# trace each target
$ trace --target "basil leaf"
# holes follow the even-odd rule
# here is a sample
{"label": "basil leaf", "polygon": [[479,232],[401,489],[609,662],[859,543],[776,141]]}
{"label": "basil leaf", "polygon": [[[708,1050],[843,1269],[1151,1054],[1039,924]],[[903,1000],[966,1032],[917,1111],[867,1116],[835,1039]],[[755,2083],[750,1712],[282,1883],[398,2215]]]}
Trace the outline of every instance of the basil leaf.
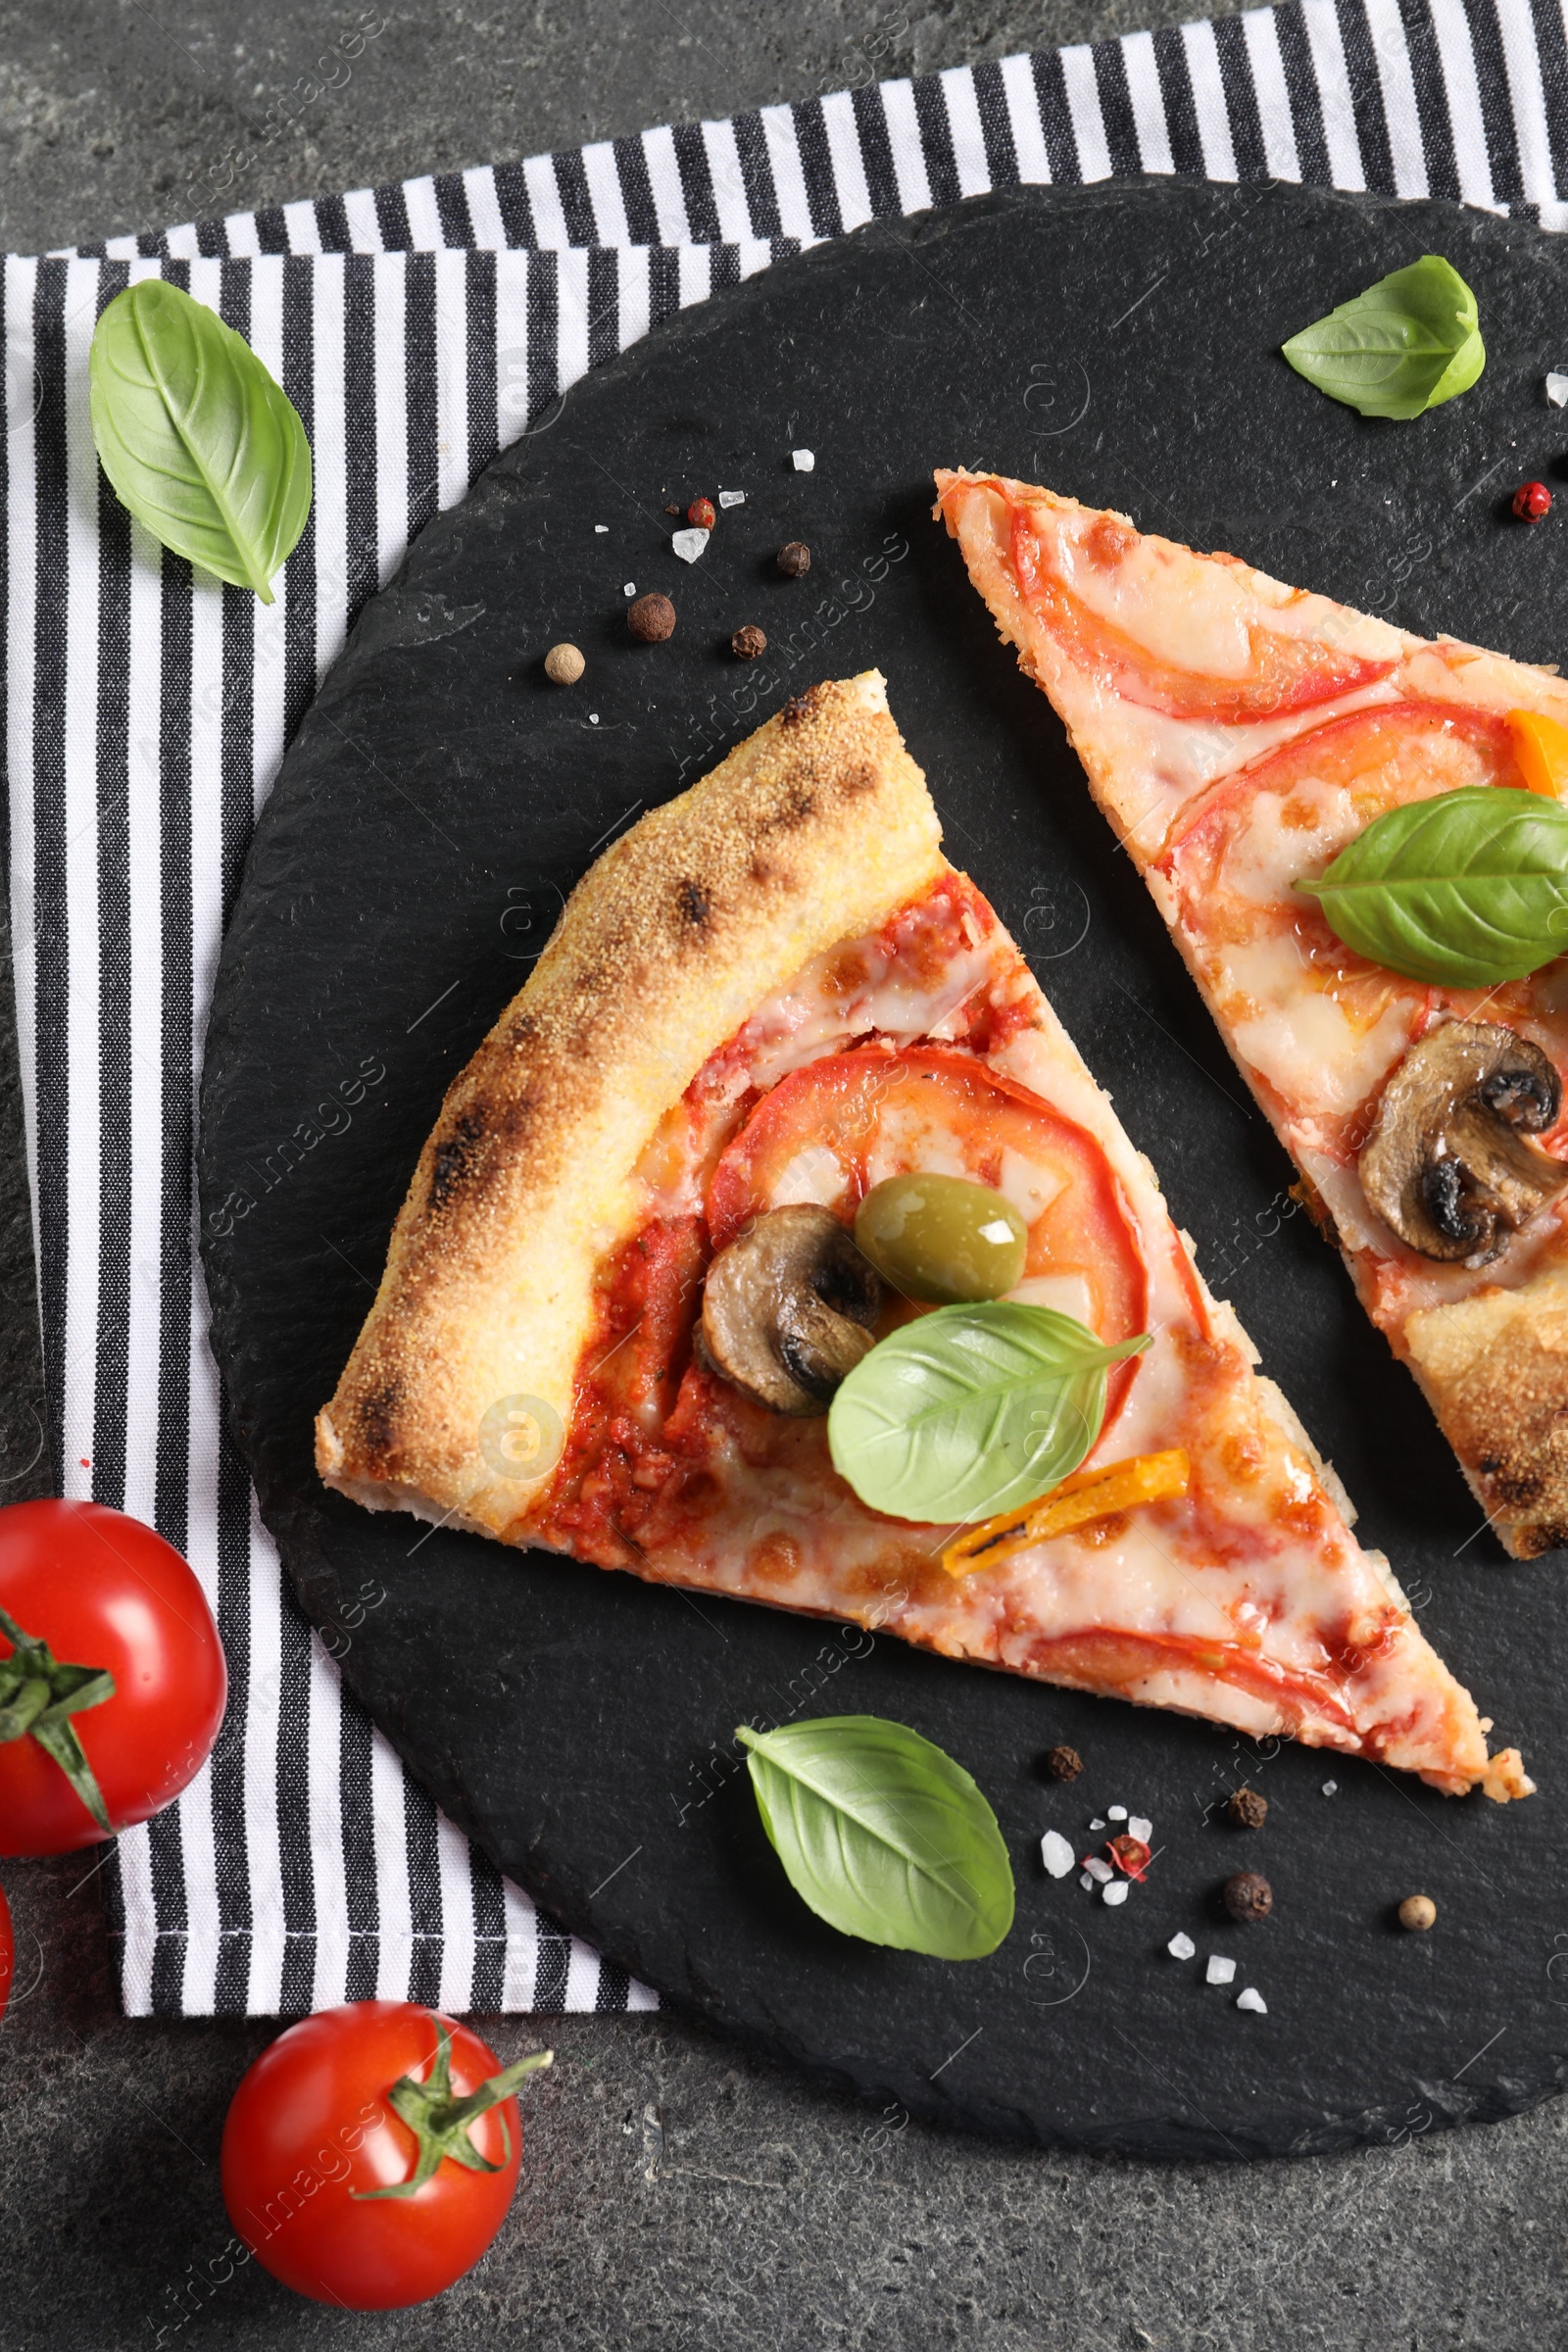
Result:
{"label": "basil leaf", "polygon": [[1147,1335],[1108,1348],[1079,1322],[1053,1309],[1001,1301],[944,1307],[901,1327],[871,1349],[844,1380],[834,1396],[827,1424],[833,1466],[867,1506],[906,1520],[945,1522],[980,1518],[1035,1498],[1076,1468],[1097,1441],[1104,1417],[1106,1368],[1149,1346]]}
{"label": "basil leaf", "polygon": [[1295,887],[1316,898],[1335,935],[1368,959],[1419,982],[1463,988],[1491,987],[1531,973],[1568,951],[1568,809],[1541,795],[1515,788],[1479,786],[1397,807],[1374,820],[1315,880],[1298,880]]}
{"label": "basil leaf", "polygon": [[792,1885],[809,1907],[838,1931],[873,1942],[952,1960],[982,1958],[999,1947],[1014,1921],[1013,1874],[994,1812],[972,1777],[938,1747],[903,1724],[866,1715],[800,1721],[766,1733],[738,1727],[762,1823]]}
{"label": "basil leaf", "polygon": [[1446,259],[1430,254],[1384,278],[1291,338],[1282,353],[1294,369],[1318,389],[1367,416],[1409,419],[1472,387],[1487,361],[1474,294]]}
{"label": "basil leaf", "polygon": [[136,283],[108,304],[94,332],[88,367],[92,433],[105,472],[122,503],[161,543],[225,582],[253,589],[266,605],[274,601],[270,583],[300,538],[312,500],[312,457],[299,415],[259,358],[216,314],[173,285],[152,278]]}

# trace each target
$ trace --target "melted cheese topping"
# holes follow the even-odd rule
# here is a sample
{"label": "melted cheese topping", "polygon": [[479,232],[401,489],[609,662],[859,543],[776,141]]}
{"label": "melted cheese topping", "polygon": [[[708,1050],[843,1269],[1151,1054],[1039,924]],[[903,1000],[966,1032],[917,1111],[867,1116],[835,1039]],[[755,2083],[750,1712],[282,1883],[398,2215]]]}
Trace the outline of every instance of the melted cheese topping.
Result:
{"label": "melted cheese topping", "polygon": [[1412,1024],[1407,1005],[1394,998],[1368,1022],[1326,987],[1314,985],[1294,933],[1278,933],[1232,946],[1215,958],[1221,985],[1215,992],[1242,1063],[1304,1114],[1350,1114],[1385,1079],[1411,1042]]}
{"label": "melted cheese topping", "polygon": [[1384,1086],[1415,1038],[1445,1014],[1501,1021],[1532,1037],[1563,1066],[1568,1060],[1568,966],[1553,966],[1504,991],[1432,990],[1367,964],[1334,940],[1318,910],[1293,887],[1298,877],[1319,874],[1384,808],[1507,778],[1491,742],[1432,729],[1431,705],[1415,706],[1403,739],[1396,711],[1379,755],[1357,767],[1341,731],[1308,736],[1282,788],[1221,786],[1181,832],[1161,867],[1169,916],[1239,1060],[1291,1152],[1328,1208],[1368,1310],[1398,1345],[1410,1315],[1470,1297],[1480,1287],[1516,1288],[1568,1249],[1568,1204],[1559,1202],[1530,1221],[1485,1268],[1428,1260],[1404,1246],[1368,1204],[1356,1168]]}
{"label": "melted cheese topping", "polygon": [[[1254,612],[1253,601],[1241,582],[1223,574],[1212,580],[1208,594],[1194,593],[1200,560],[1172,543],[1142,537],[1112,565],[1096,559],[1093,542],[1100,518],[1086,514],[1054,533],[1062,578],[1087,609],[1116,626],[1157,662],[1206,676],[1241,679],[1252,662],[1249,623]],[[1050,531],[1054,517],[1038,517]]]}
{"label": "melted cheese topping", "polygon": [[[952,1529],[899,1523],[867,1509],[830,1468],[823,1422],[771,1416],[694,1365],[677,1377],[664,1338],[634,1413],[614,1384],[629,1379],[652,1305],[631,1297],[585,1372],[572,1467],[559,1482],[543,1540],[643,1575],[851,1620],[960,1657],[1385,1759],[1456,1790],[1485,1771],[1485,1744],[1471,1704],[1417,1631],[1384,1560],[1359,1548],[1321,1469],[1278,1413],[1234,1316],[1209,1302],[1153,1180],[987,905],[956,876],[934,894],[938,913],[964,906],[961,926],[914,908],[871,939],[847,943],[762,1005],[698,1079],[639,1169],[652,1231],[695,1230],[709,1172],[750,1106],[787,1072],[875,1037],[908,1045],[941,1029],[980,1061],[1087,1132],[1108,1164],[1147,1274],[1150,1345],[1089,1464],[1182,1445],[1195,1464],[1191,1493],[1024,1550],[989,1571],[954,1581],[937,1561]],[[865,1180],[914,1167],[964,1173],[962,1151],[936,1118],[880,1129]],[[850,1209],[847,1173],[826,1144],[811,1143],[787,1161],[769,1196]],[[1004,1189],[1028,1218],[1043,1213],[1060,1180],[1014,1152],[1003,1169]],[[1088,1282],[1036,1268],[1014,1296],[1086,1316]],[[688,1276],[680,1295],[689,1329],[697,1289]]]}

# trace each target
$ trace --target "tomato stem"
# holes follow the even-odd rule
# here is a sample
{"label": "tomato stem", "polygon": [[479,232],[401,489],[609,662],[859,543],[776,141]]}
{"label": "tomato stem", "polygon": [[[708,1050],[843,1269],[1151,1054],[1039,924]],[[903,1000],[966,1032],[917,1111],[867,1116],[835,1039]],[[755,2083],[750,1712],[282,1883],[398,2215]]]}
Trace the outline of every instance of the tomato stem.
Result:
{"label": "tomato stem", "polygon": [[[451,2036],[443,2024],[436,2020],[437,2051],[428,2076],[423,2082],[406,2074],[385,2093],[391,2108],[415,2134],[417,2150],[415,2171],[407,2180],[374,2189],[350,2191],[359,2200],[413,2197],[434,2174],[445,2157],[475,2172],[495,2173],[504,2167],[480,2156],[467,2132],[477,2117],[514,2095],[528,2075],[553,2063],[553,2050],[530,2054],[499,2073],[461,2099],[453,2097],[450,2075]],[[504,2116],[501,2121],[506,2162],[511,2159],[510,2136]]]}
{"label": "tomato stem", "polygon": [[27,1736],[61,1768],[92,1819],[105,1836],[114,1835],[105,1802],[71,1717],[116,1695],[115,1677],[105,1669],[57,1661],[47,1643],[24,1633],[4,1608],[0,1608],[0,1628],[12,1643],[11,1655],[0,1661],[0,1744]]}

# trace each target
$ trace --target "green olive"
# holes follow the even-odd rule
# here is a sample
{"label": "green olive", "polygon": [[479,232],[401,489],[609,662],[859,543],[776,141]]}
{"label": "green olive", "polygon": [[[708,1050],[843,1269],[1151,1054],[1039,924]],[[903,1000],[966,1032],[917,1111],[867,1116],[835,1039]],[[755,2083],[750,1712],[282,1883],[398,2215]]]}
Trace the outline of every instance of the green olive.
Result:
{"label": "green olive", "polygon": [[854,1227],[856,1245],[887,1282],[906,1296],[932,1303],[956,1303],[994,1299],[1012,1290],[1024,1276],[1028,1227],[1017,1209],[1001,1194],[976,1182],[945,1175],[908,1173],[876,1184],[860,1204]]}

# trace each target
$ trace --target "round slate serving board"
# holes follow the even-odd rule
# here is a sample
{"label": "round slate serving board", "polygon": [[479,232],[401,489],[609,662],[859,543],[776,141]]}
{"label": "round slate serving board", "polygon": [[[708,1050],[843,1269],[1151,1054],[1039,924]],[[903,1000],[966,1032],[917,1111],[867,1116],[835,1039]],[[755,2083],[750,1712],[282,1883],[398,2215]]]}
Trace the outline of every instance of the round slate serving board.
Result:
{"label": "round slate serving board", "polygon": [[[1558,475],[1568,430],[1542,400],[1545,322],[1568,318],[1568,245],[1472,212],[1166,181],[1014,194],[830,245],[673,320],[577,388],[419,540],[401,578],[369,607],[300,730],[258,827],[220,972],[202,1097],[202,1221],[216,1339],[236,1433],[304,1607],[341,1652],[342,1672],[442,1807],[568,1927],[707,2019],[918,2115],[1061,2144],[1218,2157],[1327,2149],[1521,2110],[1563,2081],[1568,2036],[1568,1896],[1561,1870],[1568,1735],[1553,1655],[1563,1562],[1504,1565],[1414,1388],[1359,1314],[1339,1260],[1292,1210],[1289,1168],[1223,1054],[1143,888],[1117,854],[1045,700],[1020,677],[929,511],[931,466],[962,462],[1038,479],[1430,632],[1443,627],[1543,662],[1559,653],[1568,526],[1511,524],[1506,495],[1525,474]],[[935,795],[949,844],[1009,923],[1187,1228],[1404,1579],[1423,1625],[1544,1785],[1528,1805],[1448,1802],[1400,1776],[946,1662],[871,1637],[365,1513],[316,1484],[310,1431],[370,1301],[391,1222],[444,1089],[524,978],[566,891],[613,832],[689,782],[803,684],[875,664]],[[836,1937],[795,1899],[762,1838],[731,1735],[739,1722],[848,1710],[907,1721],[970,1767],[995,1802],[1017,1869],[1017,1925],[991,1960],[955,1967]],[[1435,248],[1475,285],[1492,360],[1477,390],[1412,425],[1369,424],[1312,392],[1276,356],[1282,338],[1383,272]],[[1119,1911],[1041,1870],[1039,1837],[1054,1825],[1081,1846],[1113,1802],[1153,1818],[1157,1862]],[[668,504],[743,488],[693,568],[670,554]],[[1245,1860],[1274,1882],[1275,1917],[1248,1930],[1224,1922],[1215,1889]],[[635,647],[622,620],[625,582],[671,593],[681,623],[664,647]],[[1217,1804],[1244,1779],[1272,1804],[1260,1836],[1227,1830]],[[563,636],[587,656],[579,687],[549,687],[541,658]],[[1393,1906],[1418,1889],[1440,1906],[1433,1935],[1398,1933]],[[1076,1787],[1047,1781],[1041,1753],[1065,1739],[1087,1759]],[[726,641],[747,620],[767,630],[768,658],[743,668]],[[772,554],[797,536],[814,551],[808,580],[782,580]],[[1202,1981],[1210,1951],[1241,1963],[1229,1991]],[[1186,1966],[1163,1950],[1179,1928],[1200,1946]],[[1264,2017],[1232,2005],[1243,1984],[1263,1992]]]}

